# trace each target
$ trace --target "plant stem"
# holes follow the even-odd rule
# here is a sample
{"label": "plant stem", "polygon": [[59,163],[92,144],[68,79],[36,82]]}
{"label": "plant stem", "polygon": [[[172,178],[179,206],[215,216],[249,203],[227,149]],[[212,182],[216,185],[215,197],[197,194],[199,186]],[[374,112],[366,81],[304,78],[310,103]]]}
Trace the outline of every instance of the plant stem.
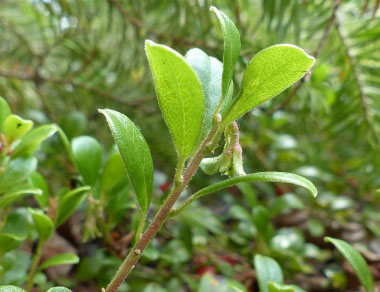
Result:
{"label": "plant stem", "polygon": [[41,252],[43,244],[40,240],[37,247],[37,248],[32,260],[32,265],[28,275],[28,279],[25,288],[25,290],[29,291],[32,289],[34,282],[35,272],[36,274],[39,264],[39,263],[41,256]]}
{"label": "plant stem", "polygon": [[[147,247],[151,240],[156,234],[164,223],[168,218],[168,215],[172,208],[184,189],[190,181],[198,168],[200,163],[203,158],[206,147],[209,142],[212,141],[219,128],[220,120],[219,118],[219,122],[215,124],[191,161],[181,177],[181,182],[177,184],[176,181],[170,193],[151,223],[136,244],[131,250],[114,277],[105,290],[105,292],[115,292],[130,273],[141,256],[143,251]],[[178,178],[178,172],[182,172],[182,168],[178,168],[175,177]]]}

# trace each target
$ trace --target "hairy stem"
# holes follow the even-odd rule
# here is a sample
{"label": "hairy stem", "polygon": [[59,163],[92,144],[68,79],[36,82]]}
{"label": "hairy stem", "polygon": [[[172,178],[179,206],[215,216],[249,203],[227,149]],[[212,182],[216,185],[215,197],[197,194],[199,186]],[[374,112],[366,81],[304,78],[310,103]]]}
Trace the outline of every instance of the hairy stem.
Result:
{"label": "hairy stem", "polygon": [[[175,182],[173,188],[151,223],[143,234],[138,240],[136,244],[131,250],[114,277],[104,292],[115,292],[130,273],[141,256],[142,253],[167,219],[169,213],[177,200],[195,173],[198,168],[200,163],[203,158],[206,147],[209,142],[213,140],[218,130],[221,118],[218,114],[218,123],[216,123],[206,138],[203,142],[184,172],[179,183]],[[178,178],[178,172],[182,172],[182,168],[178,167],[175,177]]]}

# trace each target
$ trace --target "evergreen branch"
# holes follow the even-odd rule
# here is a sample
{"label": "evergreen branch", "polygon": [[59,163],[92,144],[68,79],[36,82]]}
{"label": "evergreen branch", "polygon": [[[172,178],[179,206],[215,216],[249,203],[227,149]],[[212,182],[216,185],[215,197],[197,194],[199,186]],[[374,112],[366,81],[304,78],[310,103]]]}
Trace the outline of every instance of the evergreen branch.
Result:
{"label": "evergreen branch", "polygon": [[[329,19],[324,31],[323,35],[319,42],[317,47],[314,52],[313,55],[317,60],[325,44],[330,33],[334,23],[336,20],[337,16],[337,12],[342,0],[335,0],[333,7],[333,10],[330,19]],[[280,105],[276,107],[272,110],[268,112],[268,115],[272,115],[275,111],[282,109],[288,104],[297,93],[303,85],[308,77],[311,73],[313,69],[311,69],[310,73],[305,75],[305,77],[303,77],[289,94],[283,101]]]}

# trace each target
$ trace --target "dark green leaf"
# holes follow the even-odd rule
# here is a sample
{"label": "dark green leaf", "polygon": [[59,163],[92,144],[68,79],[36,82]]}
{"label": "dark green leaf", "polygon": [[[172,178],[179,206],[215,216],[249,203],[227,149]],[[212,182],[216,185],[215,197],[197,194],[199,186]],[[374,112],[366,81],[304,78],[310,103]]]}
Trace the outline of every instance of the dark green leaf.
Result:
{"label": "dark green leaf", "polygon": [[0,257],[1,257],[7,252],[18,247],[25,238],[24,236],[17,236],[13,234],[7,233],[0,233]]}
{"label": "dark green leaf", "polygon": [[106,191],[110,189],[121,180],[126,177],[126,174],[124,165],[123,160],[120,154],[118,153],[113,153],[109,158],[106,164],[105,165],[101,178],[101,188]]}
{"label": "dark green leaf", "polygon": [[57,130],[57,129],[55,125],[45,125],[37,128],[33,130],[22,138],[20,142],[15,148],[12,153],[12,157],[14,157],[22,155],[30,155],[39,148],[42,142],[46,139],[54,134]]}
{"label": "dark green leaf", "polygon": [[282,283],[283,279],[283,276],[281,268],[277,262],[274,259],[260,255],[255,255],[254,260],[254,264],[257,277],[260,289],[261,292],[269,292],[268,285],[269,281],[272,281]]}
{"label": "dark green leaf", "polygon": [[71,148],[75,163],[86,185],[94,186],[99,176],[99,173],[102,166],[103,158],[103,151],[101,146],[98,141],[93,138],[89,136],[79,136],[81,137],[74,138],[71,144]]}
{"label": "dark green leaf", "polygon": [[367,292],[374,292],[374,285],[372,276],[369,268],[366,262],[360,253],[353,247],[346,242],[342,240],[329,237],[325,237],[325,241],[331,243],[340,251],[350,264],[354,270],[358,277],[361,283],[364,287]]}
{"label": "dark green leaf", "polygon": [[149,208],[152,196],[153,180],[153,164],[149,148],[142,134],[133,122],[126,116],[116,111],[106,109],[104,110],[98,110],[106,116],[107,121],[124,162],[125,167],[129,178],[133,186],[142,211],[146,213]]}
{"label": "dark green leaf", "polygon": [[87,191],[89,191],[91,187],[87,186],[84,186],[71,191],[65,194],[59,201],[55,220],[55,224],[56,228],[58,227],[67,220],[82,202],[83,202],[87,195]]}
{"label": "dark green leaf", "polygon": [[274,97],[303,77],[313,65],[315,63],[315,59],[307,54],[301,49],[292,45],[276,45],[261,51],[250,61],[244,74],[241,91],[239,95],[234,101],[227,115],[221,124],[226,125],[242,116],[247,112],[268,100]]}
{"label": "dark green leaf", "polygon": [[39,268],[41,270],[51,266],[54,266],[68,264],[75,264],[79,263],[79,258],[76,254],[70,253],[66,253],[64,254],[60,254],[52,257],[42,263]]}
{"label": "dark green leaf", "polygon": [[190,156],[198,140],[201,130],[205,107],[202,87],[198,78],[194,71],[182,56],[177,52],[168,47],[157,44],[151,41],[146,41],[145,47],[153,75],[157,94],[160,107],[166,122],[173,137],[180,162],[184,162],[184,160]]}
{"label": "dark green leaf", "polygon": [[222,89],[222,93],[223,99],[227,96],[231,86],[234,69],[234,67],[238,58],[240,51],[241,44],[240,40],[240,36],[238,31],[234,24],[228,16],[213,6],[209,9],[215,13],[220,23],[223,32],[224,42],[223,66]]}

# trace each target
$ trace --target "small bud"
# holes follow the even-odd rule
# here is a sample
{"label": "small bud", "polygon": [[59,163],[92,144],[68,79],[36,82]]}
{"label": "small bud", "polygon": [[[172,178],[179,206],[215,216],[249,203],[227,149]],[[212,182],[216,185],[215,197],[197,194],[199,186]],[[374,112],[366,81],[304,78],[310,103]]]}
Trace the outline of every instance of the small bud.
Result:
{"label": "small bud", "polygon": [[141,253],[142,252],[138,249],[137,248],[134,252],[135,256],[139,256]]}

